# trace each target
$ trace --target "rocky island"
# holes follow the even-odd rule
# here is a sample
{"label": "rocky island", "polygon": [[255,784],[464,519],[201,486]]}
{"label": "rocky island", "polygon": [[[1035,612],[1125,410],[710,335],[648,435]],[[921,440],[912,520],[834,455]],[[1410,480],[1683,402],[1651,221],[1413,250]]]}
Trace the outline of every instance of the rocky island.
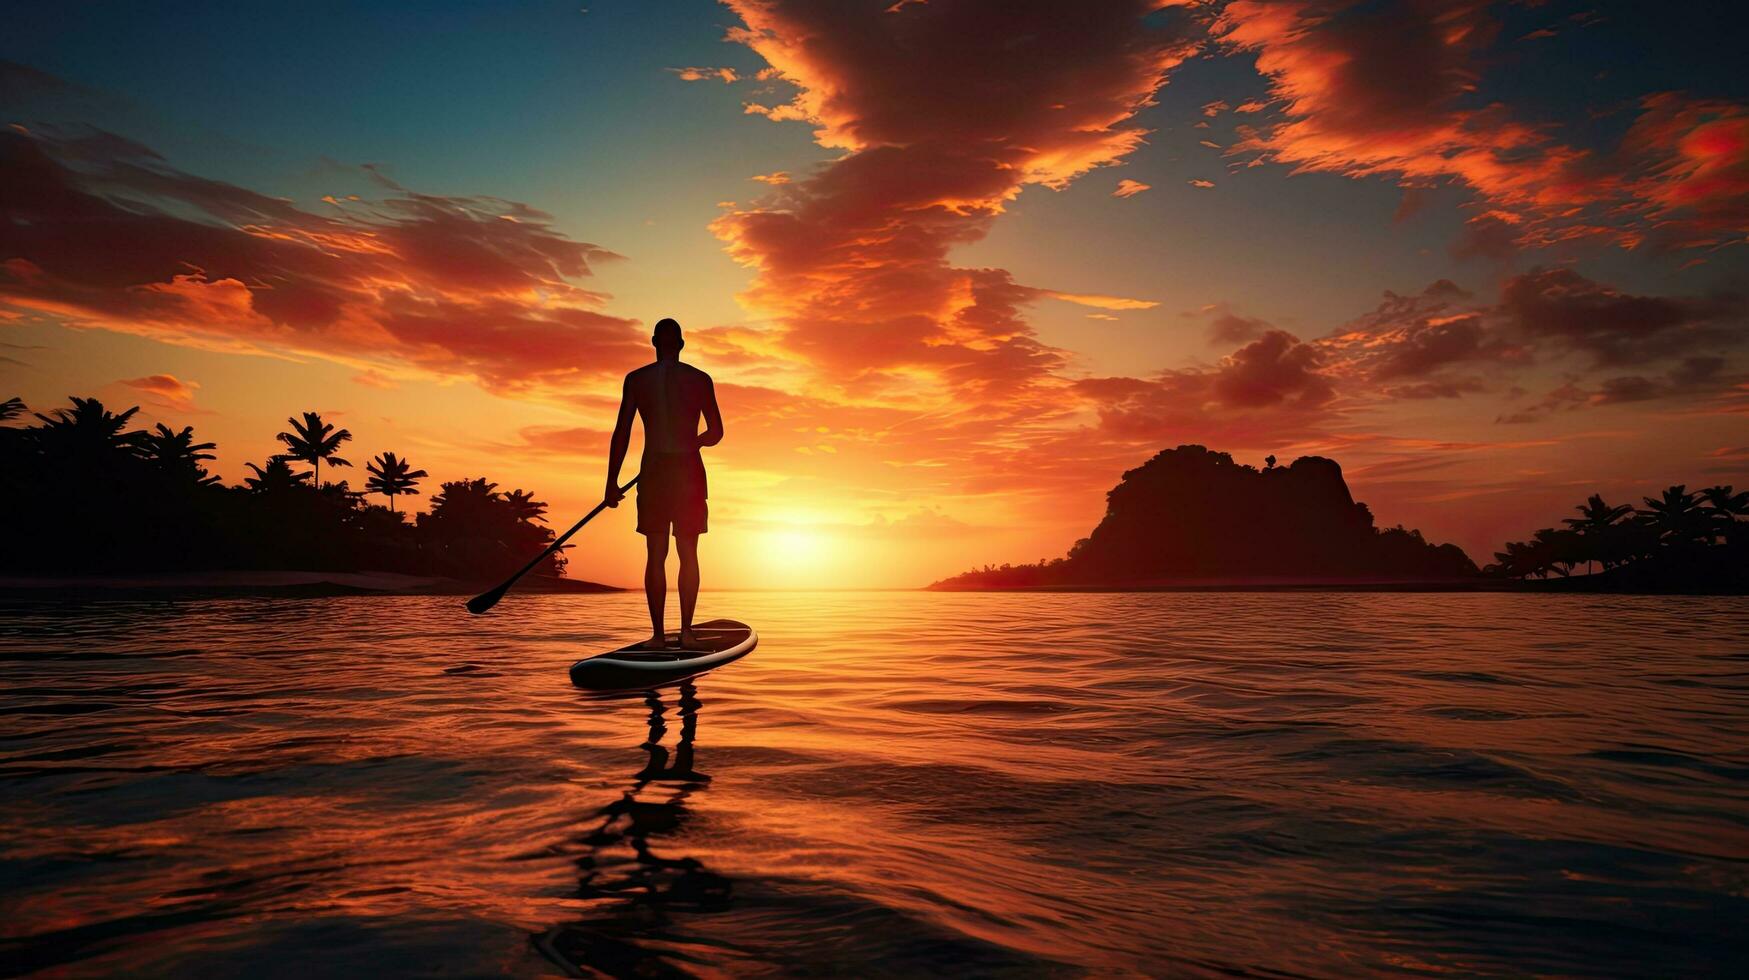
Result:
{"label": "rocky island", "polygon": [[1063,558],[1037,564],[988,566],[933,583],[932,590],[971,590],[1025,588],[1415,584],[1450,586],[1477,580],[1477,566],[1457,545],[1429,543],[1416,530],[1377,527],[1368,505],[1354,500],[1335,460],[1304,456],[1285,466],[1251,467],[1198,444],[1162,451],[1140,467],[1128,471],[1108,494],[1105,518]]}

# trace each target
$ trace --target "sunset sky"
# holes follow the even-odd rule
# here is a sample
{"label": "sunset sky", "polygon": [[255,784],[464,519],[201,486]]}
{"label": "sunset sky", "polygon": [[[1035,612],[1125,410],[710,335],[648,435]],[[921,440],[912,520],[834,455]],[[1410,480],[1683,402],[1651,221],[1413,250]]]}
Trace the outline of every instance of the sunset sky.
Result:
{"label": "sunset sky", "polygon": [[[649,326],[671,315],[688,331],[685,358],[715,376],[728,437],[710,451],[712,529],[702,545],[706,587],[915,586],[978,565],[1060,556],[1099,520],[1107,488],[1160,449],[1198,442],[1252,464],[1310,454],[1334,457],[1381,524],[1413,526],[1485,563],[1501,542],[1554,522],[1592,491],[1626,502],[1666,485],[1749,482],[1749,97],[1741,5],[1538,2],[830,2],[579,0],[520,4],[45,4],[14,6],[0,46],[0,391],[45,412],[83,394],[216,440],[227,483],[275,452],[287,416],[310,409],[351,430],[354,487],[368,458],[390,449],[442,480],[478,476],[536,491],[561,529],[599,500],[619,378],[649,357]],[[633,584],[643,552],[628,505],[579,537],[571,576]]]}

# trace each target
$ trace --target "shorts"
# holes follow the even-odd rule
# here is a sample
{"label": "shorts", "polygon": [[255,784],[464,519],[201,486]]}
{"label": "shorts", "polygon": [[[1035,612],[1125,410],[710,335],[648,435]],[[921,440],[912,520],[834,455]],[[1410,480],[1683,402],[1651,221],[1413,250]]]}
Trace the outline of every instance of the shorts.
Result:
{"label": "shorts", "polygon": [[695,451],[676,453],[646,452],[643,456],[637,488],[637,531],[644,535],[659,534],[666,537],[671,526],[675,535],[697,535],[708,531],[708,493],[705,470],[700,453]]}

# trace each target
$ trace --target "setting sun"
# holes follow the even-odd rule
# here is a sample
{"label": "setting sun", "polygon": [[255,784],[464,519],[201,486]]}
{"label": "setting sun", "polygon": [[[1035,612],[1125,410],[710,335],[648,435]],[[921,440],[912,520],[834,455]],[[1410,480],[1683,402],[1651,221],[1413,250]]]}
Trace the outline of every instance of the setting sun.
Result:
{"label": "setting sun", "polygon": [[769,555],[772,559],[794,565],[816,564],[824,555],[826,548],[825,539],[816,532],[805,529],[772,532],[764,537]]}

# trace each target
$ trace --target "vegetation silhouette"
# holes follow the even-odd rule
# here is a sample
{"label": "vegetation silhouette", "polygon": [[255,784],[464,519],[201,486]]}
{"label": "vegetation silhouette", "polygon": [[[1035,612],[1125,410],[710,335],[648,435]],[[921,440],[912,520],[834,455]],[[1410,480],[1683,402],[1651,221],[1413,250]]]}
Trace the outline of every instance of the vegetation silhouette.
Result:
{"label": "vegetation silhouette", "polygon": [[[37,425],[0,427],[0,531],[8,545],[0,551],[0,571],[84,574],[230,570],[380,571],[475,580],[502,577],[554,540],[544,521],[545,505],[526,489],[504,494],[483,477],[445,482],[427,512],[412,520],[392,507],[396,497],[415,493],[426,473],[390,451],[373,458],[364,491],[318,480],[320,464],[351,465],[335,454],[353,436],[309,411],[291,419],[292,431],[278,434],[288,451],[253,464],[240,485],[228,487],[207,470],[216,444],[199,441],[192,426],[133,429],[137,406],[116,414],[97,399],[72,397],[69,406],[34,415]],[[18,419],[27,411],[20,399],[0,402],[0,419]],[[535,570],[541,575],[561,575],[566,559],[557,553]],[[366,494],[387,496],[389,507],[365,503]],[[293,470],[291,460],[310,463],[310,471]]]}
{"label": "vegetation silhouette", "polygon": [[[1305,456],[1284,467],[1269,456],[1262,470],[1234,463],[1230,455],[1191,445],[1160,452],[1109,492],[1106,516],[1090,536],[1079,541],[1064,558],[1023,565],[986,566],[933,584],[934,589],[996,589],[1046,587],[1110,587],[1261,582],[1409,584],[1460,587],[1518,587],[1608,591],[1738,593],[1749,592],[1749,493],[1718,485],[1694,493],[1674,485],[1641,506],[1613,505],[1593,493],[1560,528],[1539,529],[1529,541],[1508,543],[1482,571],[1455,545],[1432,545],[1415,529],[1375,527],[1369,507],[1353,500],[1334,460]],[[1597,574],[1572,575],[1581,564]]]}
{"label": "vegetation silhouette", "polygon": [[[1749,591],[1749,493],[1725,484],[1690,493],[1685,485],[1673,485],[1656,497],[1642,497],[1644,506],[1610,505],[1597,493],[1575,508],[1581,516],[1563,519],[1564,529],[1546,528],[1535,531],[1530,541],[1508,542],[1485,571],[1495,578],[1524,581],[1535,579],[1552,584],[1552,575],[1569,587],[1604,590],[1739,593]],[[1572,575],[1583,564],[1588,574]]]}
{"label": "vegetation silhouette", "polygon": [[1353,500],[1336,461],[1310,455],[1278,467],[1271,456],[1263,470],[1234,462],[1231,456],[1195,444],[1160,452],[1142,466],[1128,471],[1109,493],[1106,515],[1091,534],[1077,542],[1066,557],[1018,566],[989,566],[935,583],[931,589],[1103,586],[1261,581],[1452,581],[1476,577],[1477,567],[1456,545],[1432,545],[1417,531],[1401,528],[1377,529],[1369,507]]}
{"label": "vegetation silhouette", "polygon": [[277,438],[288,446],[285,457],[311,463],[314,486],[320,486],[320,464],[325,458],[334,466],[352,466],[351,462],[337,455],[339,447],[353,437],[347,429],[335,430],[334,426],[323,422],[317,412],[304,412],[302,423],[292,417],[287,419],[293,431],[278,433]]}
{"label": "vegetation silhouette", "polygon": [[[396,496],[418,494],[417,486],[420,480],[429,475],[424,469],[412,470],[409,463],[392,452],[386,452],[365,465],[369,476],[366,482],[366,492],[384,495],[389,499],[389,510],[395,511],[394,502]],[[523,512],[526,508],[518,506],[518,513]]]}

